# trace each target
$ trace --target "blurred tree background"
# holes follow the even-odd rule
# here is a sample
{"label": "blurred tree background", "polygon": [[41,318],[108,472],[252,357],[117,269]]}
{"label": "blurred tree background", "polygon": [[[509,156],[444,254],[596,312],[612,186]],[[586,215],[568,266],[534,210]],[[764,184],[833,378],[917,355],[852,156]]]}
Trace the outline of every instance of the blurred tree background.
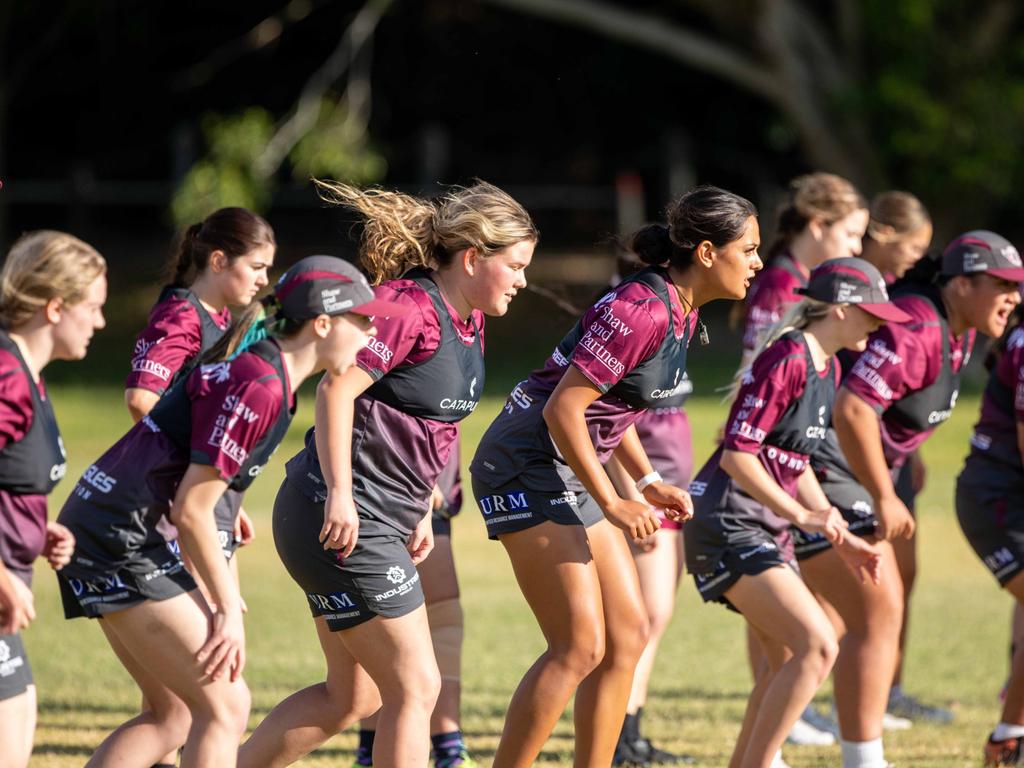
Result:
{"label": "blurred tree background", "polygon": [[[1024,132],[1024,32],[1021,6],[1012,0],[341,0],[254,0],[246,4],[109,0],[98,2],[5,0],[0,8],[0,246],[6,248],[21,231],[43,227],[65,228],[93,242],[111,261],[113,327],[98,343],[93,376],[119,377],[127,363],[128,340],[143,322],[176,229],[225,204],[247,205],[266,214],[278,233],[280,265],[315,251],[353,256],[350,220],[321,206],[307,180],[312,175],[379,183],[426,194],[480,177],[505,187],[531,210],[544,234],[532,277],[574,299],[587,296],[610,271],[610,237],[658,215],[669,197],[700,181],[719,184],[752,198],[762,210],[762,239],[769,240],[774,206],[789,177],[819,168],[847,175],[868,195],[890,187],[908,188],[926,201],[936,220],[936,247],[958,230],[987,226],[1019,241],[1024,232],[1017,204]],[[510,322],[494,323],[492,333],[532,340],[518,347],[530,360],[502,360],[510,374],[534,363],[567,323],[537,297],[519,298]]]}

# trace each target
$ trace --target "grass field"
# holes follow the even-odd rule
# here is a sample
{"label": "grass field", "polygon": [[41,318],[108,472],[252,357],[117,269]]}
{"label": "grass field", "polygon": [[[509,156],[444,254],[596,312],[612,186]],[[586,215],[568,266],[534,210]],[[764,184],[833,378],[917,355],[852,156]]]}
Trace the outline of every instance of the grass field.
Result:
{"label": "grass field", "polygon": [[[963,397],[952,419],[924,449],[930,480],[919,506],[921,573],[912,613],[912,629],[905,687],[928,700],[954,706],[958,716],[951,727],[920,726],[886,736],[887,757],[900,766],[980,766],[981,744],[998,713],[996,696],[1005,675],[1010,604],[965,544],[952,513],[952,492],[978,406],[977,397]],[[717,606],[702,606],[688,576],[680,591],[675,619],[667,634],[655,670],[645,724],[651,736],[664,748],[696,754],[702,766],[725,765],[737,730],[749,688],[741,619]],[[92,621],[63,621],[54,577],[43,564],[36,573],[37,622],[25,635],[39,690],[40,716],[33,766],[80,766],[106,733],[136,711],[138,695]],[[542,646],[541,636],[519,593],[500,545],[487,541],[479,513],[469,504],[455,523],[454,539],[467,623],[464,656],[463,725],[473,751],[486,765],[494,753],[509,695]],[[257,540],[240,554],[243,592],[249,606],[247,679],[253,692],[252,726],[285,695],[321,678],[323,667],[304,597],[279,564],[270,534],[270,511],[286,459],[293,455],[312,416],[312,401],[306,397],[288,439],[248,495],[246,505],[258,525]],[[53,396],[70,456],[68,479],[54,493],[53,515],[81,471],[127,428],[129,421],[116,388],[53,387]],[[710,453],[711,440],[725,413],[716,401],[695,398],[690,408],[699,463]],[[549,742],[539,765],[571,765],[572,720],[565,716]],[[356,738],[345,733],[301,764],[323,766],[349,766]],[[839,764],[838,748],[787,747],[784,755],[793,768]],[[464,460],[501,402],[492,397],[465,423]],[[819,705],[828,701],[830,683],[819,695]]]}

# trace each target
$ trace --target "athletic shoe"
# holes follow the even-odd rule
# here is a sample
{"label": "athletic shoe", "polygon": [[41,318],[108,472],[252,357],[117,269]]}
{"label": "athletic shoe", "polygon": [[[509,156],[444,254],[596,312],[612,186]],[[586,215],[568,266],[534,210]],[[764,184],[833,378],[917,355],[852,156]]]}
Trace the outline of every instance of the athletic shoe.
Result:
{"label": "athletic shoe", "polygon": [[626,741],[620,738],[617,744],[613,758],[612,764],[615,766],[626,766],[630,768],[649,768],[651,765],[650,757],[637,749],[637,743],[642,740],[630,741]]}
{"label": "athletic shoe", "polygon": [[835,744],[835,736],[829,731],[820,729],[808,721],[807,716],[809,712],[805,711],[804,715],[794,723],[787,737],[786,742],[797,745],[826,746]]}
{"label": "athletic shoe", "polygon": [[770,768],[790,768],[790,766],[786,763],[782,757],[781,751],[776,753]]}
{"label": "athletic shoe", "polygon": [[947,724],[953,721],[954,715],[952,711],[940,707],[930,706],[923,703],[917,698],[907,694],[895,691],[890,693],[887,709],[887,713],[913,721],[929,722],[936,724]]}
{"label": "athletic shoe", "polygon": [[480,768],[479,764],[471,758],[466,748],[462,748],[456,756],[440,758],[435,758],[435,768]]}
{"label": "athletic shoe", "polygon": [[1022,739],[1014,737],[999,741],[994,741],[990,735],[984,747],[984,765],[988,768],[1005,768],[1019,765],[1021,761]]}
{"label": "athletic shoe", "polygon": [[684,754],[675,754],[654,747],[648,738],[642,737],[632,743],[632,747],[636,754],[646,758],[648,762],[653,765],[690,765],[695,763],[695,759],[692,755]]}
{"label": "athletic shoe", "polygon": [[913,721],[907,718],[898,716],[886,711],[883,716],[883,730],[894,731],[907,730],[913,727]]}
{"label": "athletic shoe", "polygon": [[828,733],[832,735],[834,740],[839,739],[839,728],[835,717],[820,713],[814,706],[809,705],[801,715],[801,719],[820,731]]}

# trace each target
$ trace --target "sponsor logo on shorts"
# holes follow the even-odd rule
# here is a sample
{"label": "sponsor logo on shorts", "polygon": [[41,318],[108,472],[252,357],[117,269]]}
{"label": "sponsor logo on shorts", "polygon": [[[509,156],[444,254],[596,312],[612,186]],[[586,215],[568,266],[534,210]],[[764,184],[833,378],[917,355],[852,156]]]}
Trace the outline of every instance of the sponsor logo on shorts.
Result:
{"label": "sponsor logo on shorts", "polygon": [[708,483],[703,481],[695,481],[690,483],[688,490],[691,496],[702,497],[707,489]]}
{"label": "sponsor logo on shorts", "polygon": [[73,578],[68,578],[68,583],[79,603],[84,607],[93,603],[115,602],[129,596],[129,589],[127,585],[116,575],[92,580],[81,580]]}
{"label": "sponsor logo on shorts", "polygon": [[389,567],[386,573],[387,580],[394,584],[400,584],[404,582],[407,576],[405,571],[401,566],[396,565]]}
{"label": "sponsor logo on shorts", "polygon": [[478,500],[481,511],[486,516],[496,513],[505,513],[528,508],[529,506],[524,491],[517,491],[504,494],[499,494],[484,496]]}
{"label": "sponsor logo on shorts", "polygon": [[[419,580],[419,573],[414,571],[412,576],[398,586],[379,594],[374,595],[375,602],[382,602],[393,597],[405,595],[412,591],[415,585]],[[404,570],[397,566],[392,566],[387,575],[389,581],[396,584],[391,577],[391,571],[397,568],[402,573],[404,579]]]}
{"label": "sponsor logo on shorts", "polygon": [[12,656],[11,648],[6,641],[0,640],[0,678],[8,677],[13,674],[24,665],[24,660],[22,656]]}
{"label": "sponsor logo on shorts", "polygon": [[871,503],[864,500],[859,500],[854,502],[851,508],[852,511],[863,517],[867,517],[872,515],[873,511]]}
{"label": "sponsor logo on shorts", "polygon": [[[149,572],[144,575],[144,580],[148,582],[158,578],[175,574],[183,570],[184,566],[183,562],[179,560],[175,560],[164,564]],[[221,544],[222,549],[225,545]]]}
{"label": "sponsor logo on shorts", "polygon": [[758,554],[769,552],[777,551],[777,546],[772,542],[763,542],[757,546],[741,552],[737,554],[740,560],[745,560]]}
{"label": "sponsor logo on shorts", "polygon": [[986,566],[995,577],[1000,578],[1020,567],[1020,565],[1016,557],[1006,546],[999,548],[983,558],[984,563]]}
{"label": "sponsor logo on shorts", "polygon": [[577,496],[575,492],[569,491],[565,491],[559,496],[549,500],[549,504],[552,506],[558,506],[567,504],[571,506],[577,506]]}
{"label": "sponsor logo on shorts", "polygon": [[314,609],[326,611],[342,611],[346,609],[356,609],[357,607],[353,600],[344,592],[334,592],[326,594],[312,593],[307,593],[307,598]]}

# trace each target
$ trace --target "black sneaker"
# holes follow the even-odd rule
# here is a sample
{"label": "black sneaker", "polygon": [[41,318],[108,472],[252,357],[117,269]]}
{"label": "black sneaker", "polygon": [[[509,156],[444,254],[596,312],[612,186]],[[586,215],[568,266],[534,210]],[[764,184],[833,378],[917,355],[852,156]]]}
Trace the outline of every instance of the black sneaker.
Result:
{"label": "black sneaker", "polygon": [[637,750],[637,745],[644,740],[631,741],[627,741],[620,738],[617,744],[612,763],[615,766],[626,766],[630,768],[649,768],[651,761],[647,754]]}
{"label": "black sneaker", "polygon": [[650,764],[655,765],[690,765],[696,763],[695,759],[692,755],[684,754],[676,754],[654,747],[650,740],[645,737],[643,737],[633,742],[633,749],[639,754],[645,756]]}
{"label": "black sneaker", "polygon": [[984,766],[992,768],[1007,768],[1020,765],[1022,754],[1022,738],[1011,738],[995,742],[990,735],[984,749]]}

